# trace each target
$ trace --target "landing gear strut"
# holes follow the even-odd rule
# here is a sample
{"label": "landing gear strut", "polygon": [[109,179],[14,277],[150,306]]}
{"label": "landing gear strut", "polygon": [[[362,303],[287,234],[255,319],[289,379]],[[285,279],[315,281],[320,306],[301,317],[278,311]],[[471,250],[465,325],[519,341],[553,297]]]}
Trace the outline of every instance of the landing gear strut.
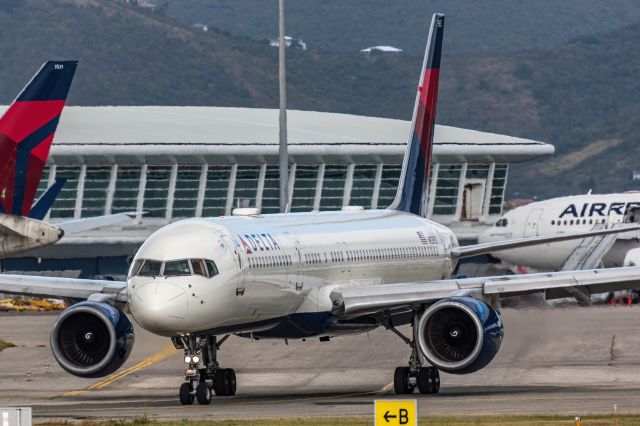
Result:
{"label": "landing gear strut", "polygon": [[236,377],[234,369],[222,369],[217,362],[217,352],[229,336],[227,335],[218,341],[216,336],[205,336],[199,337],[187,335],[175,337],[173,341],[177,348],[184,349],[184,359],[188,367],[185,372],[185,382],[180,386],[179,398],[182,405],[191,405],[196,399],[200,405],[206,405],[211,402],[213,394],[217,396],[228,396],[236,394]]}
{"label": "landing gear strut", "polygon": [[440,387],[440,381],[439,372],[437,368],[430,366],[422,366],[416,342],[417,338],[417,316],[414,314],[412,323],[413,335],[411,340],[398,330],[393,325],[390,319],[385,322],[384,326],[393,332],[411,347],[411,354],[409,362],[409,366],[397,367],[394,373],[394,390],[396,394],[412,394],[417,387],[420,394],[438,394]]}

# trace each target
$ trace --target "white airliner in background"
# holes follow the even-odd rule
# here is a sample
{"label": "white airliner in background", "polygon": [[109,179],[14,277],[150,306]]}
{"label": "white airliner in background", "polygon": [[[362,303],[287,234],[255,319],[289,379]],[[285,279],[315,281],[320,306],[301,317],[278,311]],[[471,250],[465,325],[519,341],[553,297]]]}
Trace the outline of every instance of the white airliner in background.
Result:
{"label": "white airliner in background", "polygon": [[[624,222],[640,222],[640,191],[614,194],[588,194],[555,198],[518,207],[506,213],[488,230],[479,236],[479,242],[484,243],[537,236],[547,236],[610,228]],[[584,242],[580,240],[568,240],[545,245],[543,250],[539,247],[529,247],[493,253],[493,256],[510,265],[527,267],[536,270],[561,270],[569,258]],[[640,232],[634,231],[615,236],[603,250],[600,257],[593,260],[606,267],[622,266],[629,251],[640,247]],[[589,248],[585,246],[584,255],[589,255]]]}
{"label": "white airliner in background", "polygon": [[[437,393],[440,387],[439,370],[459,374],[471,373],[485,367],[498,352],[504,333],[498,306],[500,297],[543,291],[548,298],[566,297],[570,288],[579,287],[589,293],[640,287],[639,267],[464,279],[449,278],[459,258],[493,251],[573,238],[621,232],[613,229],[459,247],[455,236],[449,229],[425,218],[444,21],[444,14],[433,15],[413,116],[413,123],[396,200],[388,209],[367,211],[353,207],[342,211],[263,215],[254,210],[237,210],[234,217],[183,220],[164,227],[149,237],[135,256],[126,282],[0,275],[0,292],[64,298],[76,302],[59,316],[50,335],[53,355],[65,370],[80,377],[98,377],[113,373],[126,361],[134,341],[133,327],[124,312],[128,310],[137,324],[155,334],[170,337],[177,348],[184,349],[185,379],[178,392],[181,404],[209,404],[213,395],[233,395],[236,391],[235,372],[217,363],[217,351],[230,334],[250,338],[294,339],[316,336],[325,341],[334,336],[361,333],[382,326],[394,332],[410,346],[410,362],[394,371],[395,393]],[[406,337],[396,327],[411,323],[413,332]]]}

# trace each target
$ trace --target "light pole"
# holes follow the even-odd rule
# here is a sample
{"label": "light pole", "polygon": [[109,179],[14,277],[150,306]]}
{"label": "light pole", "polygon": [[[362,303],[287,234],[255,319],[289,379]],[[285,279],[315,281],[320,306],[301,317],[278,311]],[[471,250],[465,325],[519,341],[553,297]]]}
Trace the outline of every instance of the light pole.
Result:
{"label": "light pole", "polygon": [[280,100],[279,123],[279,166],[280,188],[280,213],[286,212],[289,203],[288,196],[288,160],[287,137],[286,97],[286,73],[285,54],[286,50],[285,27],[284,0],[279,0],[279,96]]}

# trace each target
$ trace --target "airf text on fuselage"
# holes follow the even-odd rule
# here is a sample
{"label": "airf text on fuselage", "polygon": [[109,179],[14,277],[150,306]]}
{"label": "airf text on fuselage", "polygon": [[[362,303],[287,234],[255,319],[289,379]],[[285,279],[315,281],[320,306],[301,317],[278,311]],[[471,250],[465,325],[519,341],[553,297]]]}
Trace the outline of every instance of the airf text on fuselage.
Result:
{"label": "airf text on fuselage", "polygon": [[613,213],[620,215],[623,215],[628,207],[640,207],[640,202],[634,202],[626,203],[624,202],[614,202],[608,205],[605,203],[585,203],[581,205],[571,204],[566,207],[562,212],[559,217],[561,219],[566,216],[575,218],[594,217],[594,216],[603,217]]}

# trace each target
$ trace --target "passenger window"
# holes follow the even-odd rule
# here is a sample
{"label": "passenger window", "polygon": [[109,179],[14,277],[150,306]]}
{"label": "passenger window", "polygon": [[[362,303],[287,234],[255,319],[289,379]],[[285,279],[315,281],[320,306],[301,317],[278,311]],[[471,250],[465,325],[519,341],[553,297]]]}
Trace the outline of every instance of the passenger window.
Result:
{"label": "passenger window", "polygon": [[215,264],[212,260],[207,260],[205,261],[209,277],[210,278],[214,277],[215,276],[219,273],[217,268]]}
{"label": "passenger window", "polygon": [[187,276],[192,274],[189,264],[189,261],[185,259],[186,260],[170,261],[165,263],[163,275],[166,276]]}
{"label": "passenger window", "polygon": [[191,264],[193,271],[194,274],[197,275],[207,276],[206,267],[205,269],[204,261],[201,259],[191,259]]}
{"label": "passenger window", "polygon": [[160,276],[162,262],[158,261],[148,260],[144,260],[144,263],[140,269],[137,275],[147,277],[153,277]]}

